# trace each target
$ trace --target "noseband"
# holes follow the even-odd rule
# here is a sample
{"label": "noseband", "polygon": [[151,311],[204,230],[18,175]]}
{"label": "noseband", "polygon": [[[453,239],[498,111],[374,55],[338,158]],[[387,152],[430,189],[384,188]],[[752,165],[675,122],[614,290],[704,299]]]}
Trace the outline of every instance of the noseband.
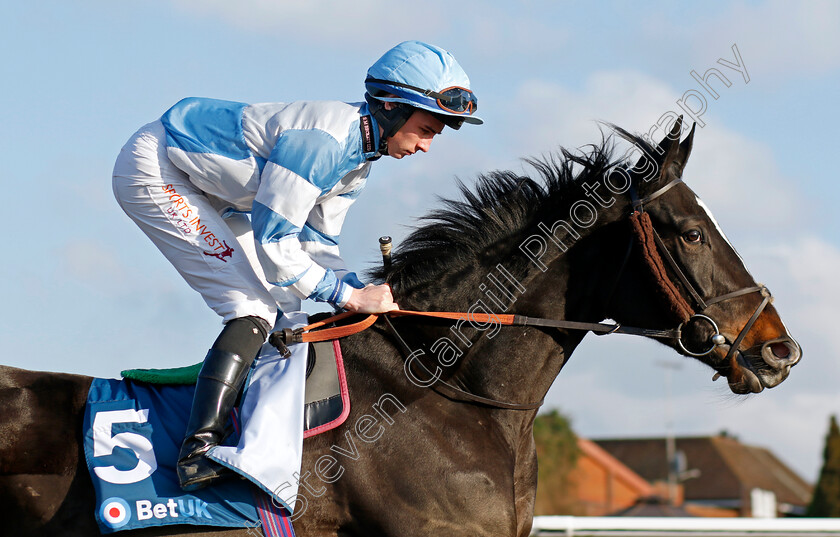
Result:
{"label": "noseband", "polygon": [[[718,347],[726,344],[726,338],[721,333],[715,320],[704,312],[712,305],[756,292],[762,296],[762,300],[751,317],[730,346],[724,361],[727,362],[738,350],[743,340],[767,305],[772,301],[772,296],[766,286],[762,285],[747,287],[711,298],[704,298],[687,277],[683,270],[670,253],[652,224],[650,217],[643,206],[656,199],[676,185],[683,182],[682,179],[675,179],[648,196],[640,199],[636,197],[635,189],[631,189],[632,206],[633,211],[630,217],[636,239],[643,250],[643,256],[662,290],[671,302],[672,308],[681,321],[676,331],[677,335],[676,340],[679,347],[685,354],[695,357],[702,357],[710,354]],[[712,327],[713,333],[709,340],[710,347],[702,352],[693,352],[686,347],[682,340],[682,330],[684,326],[696,320],[706,322]],[[668,276],[662,263],[663,259],[688,293],[694,303],[694,307],[690,306]],[[623,264],[618,279],[625,268]]]}

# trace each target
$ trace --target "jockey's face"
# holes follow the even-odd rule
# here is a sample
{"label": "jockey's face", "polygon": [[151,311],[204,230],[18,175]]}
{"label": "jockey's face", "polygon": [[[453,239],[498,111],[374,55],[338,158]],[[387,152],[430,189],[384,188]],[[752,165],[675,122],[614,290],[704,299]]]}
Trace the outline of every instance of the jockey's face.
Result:
{"label": "jockey's face", "polygon": [[445,125],[430,113],[422,110],[416,110],[399,130],[394,135],[387,139],[388,145],[388,154],[392,157],[399,159],[405,156],[413,154],[418,151],[427,152],[434,136],[441,133]]}

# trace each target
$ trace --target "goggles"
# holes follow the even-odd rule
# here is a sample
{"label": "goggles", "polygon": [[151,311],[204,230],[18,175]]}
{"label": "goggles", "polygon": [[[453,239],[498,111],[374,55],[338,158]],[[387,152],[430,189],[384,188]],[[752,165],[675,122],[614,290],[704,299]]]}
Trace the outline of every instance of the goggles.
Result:
{"label": "goggles", "polygon": [[477,98],[472,91],[466,88],[455,86],[436,92],[428,89],[424,89],[398,82],[380,79],[368,78],[366,82],[409,89],[418,92],[427,97],[433,98],[440,109],[450,113],[459,115],[463,114],[472,115],[477,109]]}

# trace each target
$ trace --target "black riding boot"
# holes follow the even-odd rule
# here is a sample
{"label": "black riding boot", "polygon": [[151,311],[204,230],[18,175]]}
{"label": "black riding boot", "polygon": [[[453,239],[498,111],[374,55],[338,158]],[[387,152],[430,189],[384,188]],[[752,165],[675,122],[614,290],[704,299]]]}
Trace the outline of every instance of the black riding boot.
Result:
{"label": "black riding boot", "polygon": [[180,450],[177,466],[177,472],[181,487],[185,491],[197,490],[206,486],[217,479],[231,474],[230,470],[205,457],[206,453],[224,439],[226,422],[248,373],[253,357],[249,361],[236,354],[212,348],[207,355],[198,378],[185,438]]}
{"label": "black riding boot", "polygon": [[205,457],[207,452],[224,439],[226,422],[247,376],[250,367],[266,338],[270,325],[261,318],[249,316],[233,319],[227,323],[206,356],[198,379],[184,441],[180,450],[177,471],[181,487],[187,491],[199,489],[222,477],[234,475],[229,469]]}

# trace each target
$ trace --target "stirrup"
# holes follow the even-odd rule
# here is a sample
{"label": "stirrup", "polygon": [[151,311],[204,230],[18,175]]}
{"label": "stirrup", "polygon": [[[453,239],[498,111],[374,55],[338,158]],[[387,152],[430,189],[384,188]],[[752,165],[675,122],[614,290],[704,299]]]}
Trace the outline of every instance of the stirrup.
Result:
{"label": "stirrup", "polygon": [[230,469],[204,456],[204,454],[200,454],[178,462],[177,467],[177,473],[181,489],[187,492],[199,490],[216,483],[225,480],[238,476],[238,474]]}

